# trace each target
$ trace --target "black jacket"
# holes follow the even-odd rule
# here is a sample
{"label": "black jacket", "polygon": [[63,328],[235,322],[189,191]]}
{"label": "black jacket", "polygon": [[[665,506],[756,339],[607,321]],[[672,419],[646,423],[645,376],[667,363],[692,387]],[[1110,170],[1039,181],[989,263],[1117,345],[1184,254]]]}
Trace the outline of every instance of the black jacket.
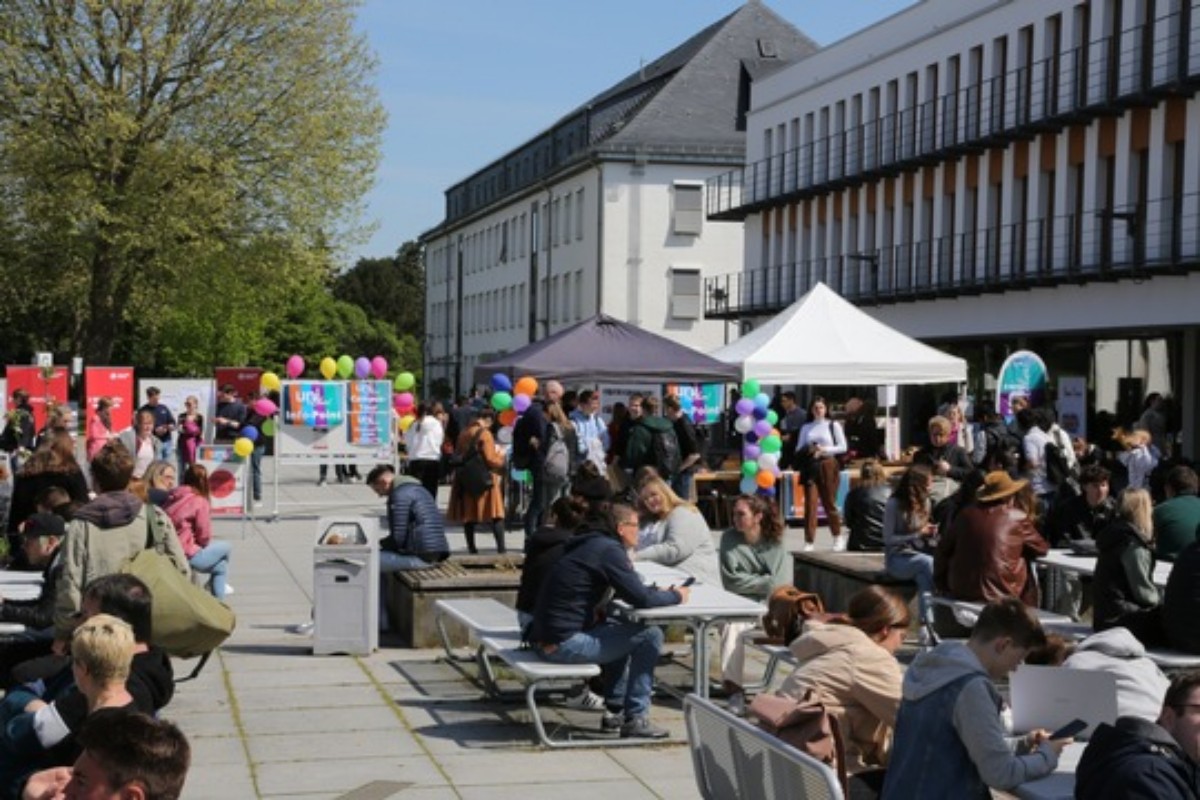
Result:
{"label": "black jacket", "polygon": [[1159,602],[1158,592],[1152,580],[1154,558],[1149,546],[1129,523],[1119,520],[1104,528],[1097,536],[1098,553],[1093,579],[1094,603],[1093,620],[1097,631],[1120,623],[1121,616],[1157,606]]}
{"label": "black jacket", "polygon": [[925,464],[932,467],[942,460],[946,461],[950,466],[947,477],[961,483],[967,475],[977,469],[964,448],[957,445],[944,445],[940,447],[925,446],[914,455],[913,464]]}
{"label": "black jacket", "polygon": [[883,522],[887,502],[893,490],[886,484],[871,486],[860,486],[850,491],[845,501],[844,512],[844,522],[850,530],[848,548],[852,551],[884,551]]}
{"label": "black jacket", "polygon": [[1102,724],[1096,729],[1081,758],[1076,771],[1075,796],[1078,800],[1186,800],[1200,797],[1200,779],[1196,764],[1187,757],[1174,739],[1160,726],[1138,718],[1121,716],[1114,725]]}
{"label": "black jacket", "polygon": [[1200,654],[1200,625],[1196,624],[1200,616],[1200,542],[1195,542],[1183,550],[1175,560],[1167,582],[1163,604],[1162,618],[1170,647],[1195,654]]}
{"label": "black jacket", "polygon": [[1053,547],[1066,547],[1068,542],[1093,539],[1109,524],[1115,519],[1117,508],[1115,498],[1108,497],[1095,507],[1089,506],[1084,495],[1076,495],[1056,505],[1049,521],[1049,539]]}
{"label": "black jacket", "polygon": [[60,547],[54,554],[43,572],[43,581],[38,598],[31,600],[5,600],[0,606],[0,621],[8,623],[16,623],[24,625],[29,630],[43,630],[53,626],[53,616],[58,580],[62,572],[62,551]]}
{"label": "black jacket", "polygon": [[572,537],[574,531],[545,526],[535,531],[525,542],[521,580],[517,595],[516,610],[533,615],[540,590],[554,565],[561,557],[565,543]]}
{"label": "black jacket", "polygon": [[[126,682],[126,689],[133,698],[133,705],[136,710],[153,717],[169,703],[173,696],[174,686],[173,666],[165,651],[151,646],[147,651],[134,654],[129,677]],[[73,684],[55,700],[59,713],[67,727],[73,732],[79,730],[87,716],[87,699]]]}

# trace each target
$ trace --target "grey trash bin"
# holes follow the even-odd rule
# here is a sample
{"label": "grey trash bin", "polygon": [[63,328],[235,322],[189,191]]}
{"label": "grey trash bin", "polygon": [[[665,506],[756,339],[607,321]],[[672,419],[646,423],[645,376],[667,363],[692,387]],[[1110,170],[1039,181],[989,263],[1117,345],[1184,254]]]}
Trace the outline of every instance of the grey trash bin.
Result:
{"label": "grey trash bin", "polygon": [[374,518],[358,517],[328,517],[319,519],[317,542],[314,548],[314,610],[313,653],[317,655],[340,654],[367,655],[378,648],[379,565],[376,530],[378,523]]}

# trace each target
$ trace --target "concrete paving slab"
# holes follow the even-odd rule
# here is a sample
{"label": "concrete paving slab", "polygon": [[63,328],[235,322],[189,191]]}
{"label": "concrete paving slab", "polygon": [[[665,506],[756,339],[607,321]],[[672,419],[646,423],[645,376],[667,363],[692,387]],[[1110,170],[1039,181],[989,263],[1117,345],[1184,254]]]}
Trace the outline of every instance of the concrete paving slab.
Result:
{"label": "concrete paving slab", "polygon": [[361,758],[415,757],[424,755],[425,750],[412,735],[402,729],[397,731],[379,730],[354,731],[332,735],[326,732],[292,733],[251,736],[248,741],[250,756],[256,764],[273,762],[322,760],[329,762]]}
{"label": "concrete paving slab", "polygon": [[382,703],[379,691],[372,685],[343,684],[320,687],[294,687],[262,688],[239,695],[239,708],[242,714],[246,715],[259,710],[287,709],[291,710],[360,707],[364,706],[377,707]]}
{"label": "concrete paving slab", "polygon": [[275,672],[264,670],[231,672],[230,679],[236,691],[252,691],[259,688],[303,687],[307,686],[320,687],[341,684],[360,684],[367,678],[360,667],[351,660],[338,660],[319,658],[313,658],[305,665],[298,665],[292,669]]}
{"label": "concrete paving slab", "polygon": [[508,785],[486,786],[469,786],[460,788],[460,796],[465,800],[562,800],[565,791],[572,800],[612,800],[616,798],[623,800],[641,800],[658,797],[652,791],[635,779],[618,781],[601,781],[573,784],[565,789],[561,783],[531,784],[527,783]]}
{"label": "concrete paving slab", "polygon": [[227,764],[244,766],[246,762],[246,752],[244,742],[236,732],[226,736],[213,736],[191,735],[189,741],[192,751],[192,757],[193,763],[203,763],[207,765],[222,765]]}
{"label": "concrete paving slab", "polygon": [[255,798],[257,795],[248,765],[206,763],[202,766],[194,759],[183,789],[183,800],[229,800],[233,798]]}
{"label": "concrete paving slab", "polygon": [[569,754],[540,750],[536,751],[492,752],[484,754],[439,756],[438,763],[459,790],[469,786],[494,786],[506,784],[527,784],[571,782],[580,785],[596,781],[619,781],[633,777],[625,768],[602,751],[576,751]]}
{"label": "concrete paving slab", "polygon": [[250,736],[312,731],[318,731],[332,735],[362,731],[403,730],[401,723],[392,709],[382,705],[372,708],[335,708],[290,710],[257,710],[242,716],[242,726],[246,734]]}
{"label": "concrete paving slab", "polygon": [[449,782],[435,764],[425,757],[408,758],[382,758],[344,759],[329,761],[267,763],[258,765],[256,772],[259,791],[264,795],[304,792],[347,792],[375,780],[385,780],[409,783],[415,786],[449,787]]}

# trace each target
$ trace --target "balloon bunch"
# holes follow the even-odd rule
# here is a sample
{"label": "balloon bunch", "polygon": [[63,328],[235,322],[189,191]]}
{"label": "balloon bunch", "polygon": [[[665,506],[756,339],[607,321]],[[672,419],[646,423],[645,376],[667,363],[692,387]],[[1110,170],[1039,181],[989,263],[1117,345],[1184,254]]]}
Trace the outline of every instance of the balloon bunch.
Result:
{"label": "balloon bunch", "polygon": [[741,386],[742,396],[734,407],[737,416],[734,423],[735,430],[743,436],[743,458],[740,488],[743,493],[750,494],[757,492],[770,496],[774,496],[776,483],[781,473],[779,462],[782,449],[782,437],[776,426],[778,419],[777,413],[769,408],[770,397],[761,391],[759,381],[748,378]]}
{"label": "balloon bunch", "polygon": [[[260,436],[259,429],[251,425],[246,425],[241,428],[239,437],[235,440],[233,448],[235,454],[242,458],[250,457]],[[274,422],[272,418],[278,411],[277,404],[267,397],[260,397],[253,403],[252,407],[255,413],[264,418],[261,435],[274,435]],[[279,378],[271,373],[264,373],[264,380],[270,375],[277,382]],[[261,384],[266,389],[267,381],[263,380]]]}
{"label": "balloon bunch", "polygon": [[513,426],[519,416],[529,408],[538,389],[538,382],[531,376],[520,377],[515,384],[504,374],[499,373],[492,375],[491,384],[492,391],[491,404],[502,426]]}
{"label": "balloon bunch", "polygon": [[[348,379],[353,375],[361,381],[371,377],[381,380],[386,378],[389,367],[387,360],[380,355],[369,359],[363,355],[354,360],[348,355],[343,355],[338,358],[324,357],[318,364],[319,373],[327,380],[331,380],[336,376],[342,379]],[[288,377],[294,380],[303,375],[306,365],[302,356],[295,354],[288,358],[285,367]],[[273,377],[278,384],[278,377],[271,373],[266,373]]]}

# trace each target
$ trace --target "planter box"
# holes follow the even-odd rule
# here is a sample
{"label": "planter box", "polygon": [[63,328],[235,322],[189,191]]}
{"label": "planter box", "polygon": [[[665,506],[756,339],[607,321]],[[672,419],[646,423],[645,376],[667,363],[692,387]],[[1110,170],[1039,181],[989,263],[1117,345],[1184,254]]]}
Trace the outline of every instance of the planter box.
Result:
{"label": "planter box", "polygon": [[[467,597],[494,598],[507,605],[514,606],[520,581],[523,554],[469,555],[454,556],[434,567],[421,570],[403,571],[386,575],[382,589],[385,593],[385,601],[392,626],[405,646],[422,649],[441,647],[441,641],[436,627],[434,605],[437,600]],[[446,628],[452,646],[466,646],[469,642],[467,630],[459,624],[448,620]]]}

